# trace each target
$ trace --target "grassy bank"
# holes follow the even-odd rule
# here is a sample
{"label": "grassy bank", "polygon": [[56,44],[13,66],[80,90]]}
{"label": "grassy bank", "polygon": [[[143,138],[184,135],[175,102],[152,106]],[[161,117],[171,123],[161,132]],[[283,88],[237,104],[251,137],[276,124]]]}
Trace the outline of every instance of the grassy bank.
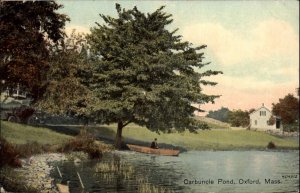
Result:
{"label": "grassy bank", "polygon": [[[123,135],[125,139],[132,139],[144,141],[150,143],[154,138],[158,138],[158,142],[163,143],[171,144],[184,147],[190,150],[194,149],[197,150],[219,150],[242,149],[264,149],[270,141],[274,142],[278,148],[287,149],[297,149],[299,145],[298,141],[290,139],[273,136],[268,134],[264,132],[243,130],[206,130],[200,131],[196,134],[188,132],[180,133],[162,134],[158,135],[157,133],[149,131],[148,129],[132,124],[131,124],[123,129]],[[110,137],[114,137],[116,130],[117,125],[108,125],[110,126],[95,127],[91,129],[100,135]]]}
{"label": "grassy bank", "polygon": [[46,128],[40,127],[35,127],[27,125],[20,124],[3,121],[1,121],[1,134],[5,139],[11,143],[16,144],[23,144],[32,142],[36,142],[40,144],[61,144],[67,142],[70,138],[71,140],[72,136],[52,131],[52,130]]}
{"label": "grassy bank", "polygon": [[[130,139],[142,141],[149,143],[155,138],[158,138],[159,143],[171,144],[183,147],[189,150],[224,150],[247,149],[265,149],[268,143],[271,141],[279,148],[284,149],[299,149],[299,141],[286,138],[281,138],[262,132],[256,131],[223,129],[219,130],[206,130],[200,131],[196,134],[187,132],[182,133],[160,134],[160,135],[145,128],[134,124],[130,124],[123,129],[123,136],[127,141]],[[59,144],[65,142],[74,137],[68,135],[62,134],[46,128],[36,127],[12,123],[2,121],[1,134],[5,138],[10,142],[20,144],[35,141],[42,144]],[[108,125],[93,127],[89,127],[89,131],[94,133],[100,136],[112,139],[115,137],[117,125],[114,124]]]}

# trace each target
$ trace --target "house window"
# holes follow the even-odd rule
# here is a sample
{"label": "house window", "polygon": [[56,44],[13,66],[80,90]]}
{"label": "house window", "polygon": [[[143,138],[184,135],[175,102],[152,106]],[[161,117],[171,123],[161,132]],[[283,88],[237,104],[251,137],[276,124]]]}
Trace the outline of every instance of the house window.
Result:
{"label": "house window", "polygon": [[260,111],[260,116],[266,116],[266,111]]}
{"label": "house window", "polygon": [[257,120],[255,120],[255,125],[257,125]]}

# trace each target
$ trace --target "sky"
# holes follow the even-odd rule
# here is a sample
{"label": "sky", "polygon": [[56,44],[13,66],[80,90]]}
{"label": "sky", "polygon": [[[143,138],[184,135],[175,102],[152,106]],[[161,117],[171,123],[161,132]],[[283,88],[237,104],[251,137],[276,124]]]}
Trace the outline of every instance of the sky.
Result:
{"label": "sky", "polygon": [[69,1],[57,1],[65,6],[60,12],[68,15],[71,20],[65,27],[68,34],[73,28],[78,32],[89,33],[90,28],[95,26],[95,22],[103,23],[99,14],[109,15],[116,18],[115,2],[121,4],[122,8],[131,9],[135,6],[142,12],[150,13],[162,6],[166,6],[164,11],[172,15],[174,21],[168,28],[172,30],[179,28],[177,35],[182,35],[182,39],[190,42],[196,46],[204,44],[208,46],[205,52],[205,62],[212,62],[204,69],[199,71],[210,69],[223,71],[222,75],[213,76],[208,79],[219,83],[213,87],[209,86],[203,87],[203,92],[207,94],[221,95],[214,103],[200,106],[206,111],[215,110],[226,107],[232,110],[247,110],[260,107],[262,103],[271,110],[272,104],[277,102],[289,93],[297,97],[296,90],[299,86],[299,2],[290,0],[250,1],[202,1],[198,0],[180,1],[128,1],[89,1],[71,0]]}

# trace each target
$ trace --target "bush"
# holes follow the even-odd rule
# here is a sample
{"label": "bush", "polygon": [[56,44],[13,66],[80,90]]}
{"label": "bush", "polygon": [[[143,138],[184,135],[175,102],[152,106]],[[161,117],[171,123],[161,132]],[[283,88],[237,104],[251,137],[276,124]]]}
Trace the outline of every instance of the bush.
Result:
{"label": "bush", "polygon": [[79,134],[73,139],[69,140],[60,150],[62,152],[81,151],[88,153],[88,154],[91,159],[98,158],[102,157],[102,150],[101,152],[102,146],[98,144],[97,144],[95,139],[92,134],[89,133],[85,130],[81,130]]}
{"label": "bush", "polygon": [[271,142],[268,143],[267,148],[270,149],[275,149],[276,147],[275,143],[271,141]]}
{"label": "bush", "polygon": [[200,123],[198,126],[199,129],[204,130],[209,130],[210,128],[208,124],[206,123]]}
{"label": "bush", "polygon": [[21,162],[19,159],[19,153],[12,144],[8,143],[5,139],[1,137],[0,140],[0,158],[1,156],[0,162],[0,166],[1,168],[6,165],[8,165],[14,167],[22,167]]}
{"label": "bush", "polygon": [[287,132],[299,132],[299,127],[298,123],[293,123],[295,124],[284,124],[283,126],[283,130]]}

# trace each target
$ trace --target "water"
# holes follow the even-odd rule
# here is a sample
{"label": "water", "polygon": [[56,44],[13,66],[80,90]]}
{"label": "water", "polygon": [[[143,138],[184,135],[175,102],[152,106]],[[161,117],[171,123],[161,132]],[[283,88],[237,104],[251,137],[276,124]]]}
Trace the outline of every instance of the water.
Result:
{"label": "water", "polygon": [[[155,187],[156,190],[174,192],[229,192],[233,193],[252,192],[299,192],[299,151],[192,151],[181,153],[178,157],[160,156],[156,156],[126,151],[106,154],[101,161],[88,161],[82,162],[76,166],[73,162],[63,162],[58,164],[63,174],[63,181],[70,181],[69,185],[72,192],[138,192],[142,190],[149,193],[149,188]],[[85,189],[81,190],[76,171],[80,173]],[[55,178],[59,179],[57,171],[53,171],[52,174]]]}

